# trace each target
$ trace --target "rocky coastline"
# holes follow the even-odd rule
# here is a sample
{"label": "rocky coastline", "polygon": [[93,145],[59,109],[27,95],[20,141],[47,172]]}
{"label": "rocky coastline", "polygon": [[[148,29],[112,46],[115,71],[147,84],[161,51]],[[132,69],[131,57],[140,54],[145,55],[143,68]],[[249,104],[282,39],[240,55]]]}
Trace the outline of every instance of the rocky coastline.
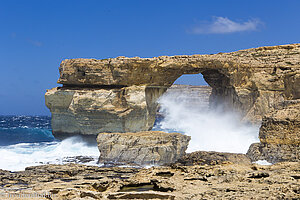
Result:
{"label": "rocky coastline", "polygon": [[[153,127],[159,105],[157,101],[167,90],[177,78],[184,74],[194,74],[201,73],[212,90],[201,89],[205,94],[209,94],[209,107],[213,108],[221,105],[224,110],[232,110],[238,112],[244,121],[261,124],[259,138],[261,143],[252,144],[247,154],[253,162],[262,159],[273,163],[281,161],[299,161],[299,106],[300,90],[300,44],[290,44],[277,46],[248,49],[230,53],[223,53],[208,55],[176,56],[164,56],[152,58],[131,58],[121,57],[101,60],[91,59],[69,59],[62,62],[59,69],[60,75],[58,82],[64,86],[48,90],[45,96],[46,104],[52,114],[52,127],[53,135],[57,138],[63,138],[73,135],[91,136],[92,140],[100,133],[137,133],[145,131],[150,131]],[[119,144],[119,140],[125,140],[121,134],[112,144]],[[180,87],[170,87],[174,91],[180,91]],[[195,102],[200,99],[201,95],[195,98]],[[102,142],[98,140],[98,144]]]}
{"label": "rocky coastline", "polygon": [[[62,139],[74,135],[80,135],[99,145],[99,163],[103,166],[93,166],[77,164],[53,165],[44,165],[26,168],[25,171],[13,172],[0,170],[0,198],[22,199],[22,193],[34,199],[32,195],[45,194],[41,199],[271,199],[300,199],[300,100],[300,44],[291,44],[269,47],[262,47],[234,52],[209,55],[175,56],[164,56],[153,58],[131,58],[121,57],[101,60],[91,59],[71,59],[63,61],[59,69],[60,77],[58,81],[62,86],[48,90],[45,95],[45,101],[52,114],[52,129],[54,137]],[[155,118],[159,116],[157,100],[165,93],[172,92],[184,93],[186,90],[180,86],[171,86],[176,79],[184,74],[197,74],[201,73],[210,86],[198,87],[188,86],[190,91],[198,93],[190,100],[196,104],[198,99],[203,99],[205,110],[222,104],[224,110],[234,110],[240,113],[243,121],[257,124],[261,124],[259,134],[260,143],[253,143],[246,154],[199,151],[185,154],[190,137],[179,133],[168,133],[151,131],[155,122]],[[260,165],[253,163],[264,159],[274,165]],[[84,159],[89,163],[89,158],[82,157],[69,160]],[[126,166],[113,166],[121,163]]]}
{"label": "rocky coastline", "polygon": [[56,199],[60,200],[79,199],[173,199],[183,200],[188,199],[196,200],[201,199],[300,199],[300,166],[299,162],[285,162],[267,166],[240,163],[234,164],[228,161],[224,161],[211,165],[206,164],[202,165],[200,164],[189,166],[185,166],[177,163],[169,166],[163,166],[147,168],[117,167],[112,167],[108,168],[75,164],[59,165],[48,165],[32,167],[28,167],[25,171],[18,172],[0,171],[0,193],[4,199],[23,199],[26,195],[28,199],[33,199],[39,195],[39,199]]}

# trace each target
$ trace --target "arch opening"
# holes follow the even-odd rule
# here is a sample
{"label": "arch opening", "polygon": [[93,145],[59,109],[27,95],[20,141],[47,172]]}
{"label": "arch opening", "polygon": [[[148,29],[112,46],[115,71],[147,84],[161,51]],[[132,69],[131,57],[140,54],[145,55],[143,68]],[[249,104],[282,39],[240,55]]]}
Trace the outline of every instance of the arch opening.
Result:
{"label": "arch opening", "polygon": [[160,106],[156,116],[156,121],[153,130],[160,130],[168,132],[180,132],[191,136],[191,140],[187,152],[191,152],[200,150],[239,153],[246,153],[249,146],[253,143],[258,142],[258,126],[242,122],[239,112],[240,105],[234,88],[231,84],[230,79],[219,70],[202,70],[200,74],[187,75],[183,75],[177,79],[171,87],[159,98],[158,102]]}
{"label": "arch opening", "polygon": [[227,76],[217,70],[215,70],[209,69],[211,70],[206,70],[202,72],[203,77],[204,79],[212,89],[211,96],[210,94],[209,101],[210,107],[213,109],[217,108],[222,110],[224,111],[233,110],[237,111],[240,110],[240,105],[234,88],[232,84],[231,86],[230,80]]}

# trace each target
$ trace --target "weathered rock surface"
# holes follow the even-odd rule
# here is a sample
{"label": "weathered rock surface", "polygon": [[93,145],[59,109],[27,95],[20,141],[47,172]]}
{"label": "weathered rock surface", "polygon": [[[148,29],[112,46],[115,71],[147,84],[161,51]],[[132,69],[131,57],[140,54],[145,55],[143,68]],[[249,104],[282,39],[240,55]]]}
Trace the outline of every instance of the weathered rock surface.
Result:
{"label": "weathered rock surface", "polygon": [[155,58],[131,58],[121,57],[101,60],[89,59],[72,59],[63,61],[60,68],[60,78],[58,82],[65,85],[81,85],[85,86],[94,85],[122,85],[129,86],[133,85],[162,86],[169,87],[179,77],[183,74],[191,74],[202,73],[205,79],[213,89],[212,94],[212,101],[216,102],[223,101],[241,111],[251,118],[256,118],[260,119],[263,115],[274,109],[275,104],[284,99],[295,99],[300,98],[300,91],[299,87],[300,77],[299,71],[300,65],[300,44],[293,44],[277,46],[250,49],[229,53],[223,53],[212,55],[172,56],[163,56]]}
{"label": "weathered rock surface", "polygon": [[300,161],[300,100],[292,100],[283,102],[279,105],[277,110],[269,114],[264,117],[261,125],[260,130],[259,136],[261,143],[256,143],[251,145],[247,153],[247,154],[251,159],[253,161],[262,160],[266,160],[272,163],[284,161]]}
{"label": "weathered rock surface", "polygon": [[283,102],[284,104],[281,108],[267,115],[263,119],[262,124],[260,128],[260,132],[259,136],[261,143],[274,144],[291,144],[300,145],[300,99],[298,100]]}
{"label": "weathered rock surface", "polygon": [[[118,90],[122,93],[120,88],[135,86],[141,86],[147,89],[155,87],[155,97],[150,99],[154,100],[161,95],[166,88],[171,86],[175,80],[183,74],[193,74],[202,73],[208,84],[212,87],[212,91],[210,101],[211,107],[222,103],[226,109],[233,109],[240,112],[245,120],[260,122],[263,116],[275,110],[277,105],[284,100],[294,100],[300,98],[300,44],[286,45],[248,49],[230,53],[222,53],[211,55],[173,56],[164,56],[152,58],[131,58],[121,57],[101,60],[89,59],[72,59],[63,61],[60,67],[60,78],[57,82],[76,90],[78,97],[86,94],[85,90],[93,88],[94,90],[99,89],[100,94],[104,88],[109,88],[113,91]],[[90,119],[89,126],[97,126],[96,123],[105,124],[111,122],[101,121],[108,112],[120,112],[117,110],[113,111],[114,107],[112,100],[111,106],[108,101],[100,113],[91,105],[90,109],[86,108],[81,111],[82,118],[77,114],[79,110],[73,110],[66,112],[65,106],[59,106],[61,102],[69,102],[70,98],[61,96],[62,100],[52,104],[47,104],[53,114],[52,127],[61,127],[61,120],[70,125],[63,128],[54,129],[54,133],[59,131],[74,133],[75,131],[88,134],[80,130],[86,129],[87,119]],[[139,131],[149,129],[153,124],[153,120],[148,121],[148,118],[143,114],[136,128],[143,124],[149,124],[146,128],[138,130],[136,129],[129,129],[132,131]],[[75,107],[80,107],[90,99],[93,102],[95,98],[90,96],[83,101],[72,101]],[[129,121],[124,118],[131,118],[131,115],[112,115],[118,117],[116,121]],[[156,113],[156,106],[150,106],[148,113]],[[46,103],[49,95],[55,95],[60,96],[60,93],[47,92],[46,95]],[[96,134],[100,131],[88,131],[92,134]],[[122,133],[127,130],[118,128]],[[128,108],[130,111],[130,107],[123,106],[122,109]],[[119,122],[113,126],[120,127]],[[140,98],[136,100],[138,105]],[[73,128],[70,124],[76,124]],[[91,130],[97,130],[92,127]]]}
{"label": "weathered rock surface", "polygon": [[167,133],[159,131],[145,131],[147,132],[125,133],[100,133],[97,138],[98,146],[100,152],[99,163],[107,162],[111,162],[132,163],[141,165],[154,164],[161,164],[172,163],[176,161],[184,155],[191,137],[178,133]]}
{"label": "weathered rock surface", "polygon": [[8,171],[0,170],[0,193],[4,195],[4,199],[21,199],[16,195],[27,195],[27,199],[31,196],[44,194],[48,195],[37,199],[53,199],[57,200],[76,199],[166,199],[184,200],[189,199],[195,200],[204,199],[300,199],[300,162],[293,163],[280,163],[270,166],[262,166],[255,164],[245,165],[231,164],[195,166],[154,167],[147,169],[130,168],[126,167],[102,168],[95,166],[88,166],[75,164],[61,165],[49,165],[29,167],[24,171],[12,173]]}
{"label": "weathered rock surface", "polygon": [[52,114],[52,130],[55,137],[60,137],[77,134],[90,135],[95,135],[100,132],[128,132],[145,131],[151,129],[155,120],[157,106],[156,99],[166,90],[163,88],[147,88],[144,86],[132,86],[130,87],[98,89],[100,88],[78,88],[70,87],[54,88],[46,92],[46,104]]}
{"label": "weathered rock surface", "polygon": [[266,160],[271,163],[283,162],[288,161],[295,162],[299,162],[300,158],[300,147],[299,145],[295,145],[289,144],[290,145],[284,144],[278,144],[258,143],[253,143],[249,148],[247,155],[253,162],[260,160]]}
{"label": "weathered rock surface", "polygon": [[244,154],[238,153],[225,153],[221,152],[205,151],[198,151],[190,153],[189,153],[184,156],[175,163],[187,166],[196,165],[213,165],[226,163],[243,164],[250,164],[251,162],[249,158]]}

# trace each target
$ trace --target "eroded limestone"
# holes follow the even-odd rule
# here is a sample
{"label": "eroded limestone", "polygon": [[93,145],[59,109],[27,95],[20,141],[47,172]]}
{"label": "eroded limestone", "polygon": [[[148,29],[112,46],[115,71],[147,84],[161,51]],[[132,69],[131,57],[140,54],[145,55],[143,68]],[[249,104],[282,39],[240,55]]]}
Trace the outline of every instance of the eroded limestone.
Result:
{"label": "eroded limestone", "polygon": [[95,135],[100,132],[133,132],[150,130],[154,123],[157,106],[156,99],[166,90],[163,88],[148,88],[144,86],[133,86],[129,87],[107,89],[101,89],[63,88],[54,88],[46,92],[46,104],[52,114],[52,128],[53,134],[57,137],[62,137],[67,134],[72,135],[78,134],[87,135]]}
{"label": "eroded limestone", "polygon": [[[100,93],[109,88],[113,91],[128,91],[132,86],[150,88],[153,92],[146,92],[146,96],[150,96],[155,93],[154,98],[149,98],[151,102],[157,99],[167,87],[171,86],[175,80],[183,74],[193,74],[202,73],[206,81],[212,88],[209,104],[213,107],[222,104],[226,109],[238,111],[244,119],[260,124],[263,116],[276,110],[278,104],[287,100],[297,100],[300,95],[299,87],[300,75],[300,44],[286,45],[248,49],[230,53],[222,53],[211,55],[173,56],[164,56],[152,58],[131,58],[121,57],[101,60],[91,59],[71,59],[63,61],[60,67],[60,77],[58,82],[69,88],[77,88],[77,95],[87,96],[85,90],[98,88]],[[57,104],[47,104],[53,114],[52,124],[56,127],[64,119],[65,124],[75,124],[73,128],[69,126],[60,130],[64,132],[81,132],[86,135],[85,129],[97,130],[92,127],[98,127],[95,123],[99,123],[105,126],[109,121],[103,121],[97,120],[107,115],[117,121],[129,123],[130,119],[134,118],[132,122],[137,121],[137,127],[125,129],[134,125],[127,125],[121,130],[121,123],[113,124],[117,127],[110,130],[103,128],[96,131],[87,131],[92,134],[100,132],[111,132],[140,131],[149,129],[153,126],[152,113],[156,112],[156,106],[146,101],[148,115],[143,111],[137,116],[113,114],[113,118],[109,113],[118,113],[119,109],[112,112],[111,108],[118,108],[114,104],[104,106],[108,111],[99,112],[92,107],[88,108],[89,101],[95,101],[93,97],[86,98],[82,97],[85,101],[72,101],[75,107],[85,107],[79,116],[76,109],[66,113],[63,104],[68,104],[71,97],[67,95],[66,99],[57,100]],[[147,124],[145,128],[140,128],[143,124]],[[86,106],[78,105],[86,102]],[[125,113],[123,105],[121,112]],[[126,109],[131,110],[130,104]],[[48,91],[45,96],[51,95]],[[136,104],[140,103],[138,97]],[[61,95],[58,91],[55,95]]]}
{"label": "eroded limestone", "polygon": [[[147,169],[143,169],[124,167],[102,168],[95,166],[80,165],[76,164],[60,165],[45,165],[25,168],[27,170],[13,173],[8,171],[0,170],[0,193],[5,194],[15,195],[22,194],[32,195],[45,193],[49,196],[39,199],[56,199],[60,200],[71,199],[99,199],[103,200],[110,199],[173,199],[177,200],[194,199],[250,199],[268,199],[271,197],[275,199],[300,199],[300,194],[299,171],[300,165],[299,161],[294,163],[280,163],[270,166],[262,166],[255,164],[245,165],[231,164],[195,166],[153,167]],[[21,199],[17,197],[11,199]],[[4,198],[9,199],[6,195]]]}
{"label": "eroded limestone", "polygon": [[99,163],[107,162],[132,163],[140,165],[155,164],[161,164],[172,163],[176,161],[184,155],[191,137],[178,133],[167,133],[159,131],[145,131],[147,132],[127,133],[100,133],[97,138],[98,146],[100,152]]}
{"label": "eroded limestone", "polygon": [[251,145],[247,153],[247,154],[251,159],[253,161],[262,160],[266,160],[272,163],[286,161],[300,161],[300,100],[290,100],[281,103],[278,107],[277,110],[267,115],[263,119],[262,124],[260,128],[259,136],[261,143],[255,143]]}

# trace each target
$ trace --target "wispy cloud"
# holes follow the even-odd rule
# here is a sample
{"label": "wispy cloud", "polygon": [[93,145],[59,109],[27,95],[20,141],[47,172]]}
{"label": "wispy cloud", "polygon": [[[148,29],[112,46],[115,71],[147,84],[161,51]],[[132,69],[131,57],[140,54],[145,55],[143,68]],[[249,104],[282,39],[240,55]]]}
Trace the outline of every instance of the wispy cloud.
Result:
{"label": "wispy cloud", "polygon": [[256,19],[251,19],[247,21],[243,22],[239,22],[233,21],[229,19],[226,17],[214,17],[212,21],[210,22],[203,22],[199,24],[192,28],[189,32],[195,34],[223,34],[239,32],[248,31],[254,31],[258,29],[259,25],[263,24],[260,20]]}
{"label": "wispy cloud", "polygon": [[35,40],[27,39],[28,42],[33,45],[37,47],[41,47],[43,45],[42,42]]}
{"label": "wispy cloud", "polygon": [[39,47],[43,46],[43,43],[37,40],[34,40],[30,38],[26,38],[16,34],[15,32],[12,32],[10,35],[11,38],[14,39],[19,39],[19,41],[25,41],[30,44],[34,46]]}

